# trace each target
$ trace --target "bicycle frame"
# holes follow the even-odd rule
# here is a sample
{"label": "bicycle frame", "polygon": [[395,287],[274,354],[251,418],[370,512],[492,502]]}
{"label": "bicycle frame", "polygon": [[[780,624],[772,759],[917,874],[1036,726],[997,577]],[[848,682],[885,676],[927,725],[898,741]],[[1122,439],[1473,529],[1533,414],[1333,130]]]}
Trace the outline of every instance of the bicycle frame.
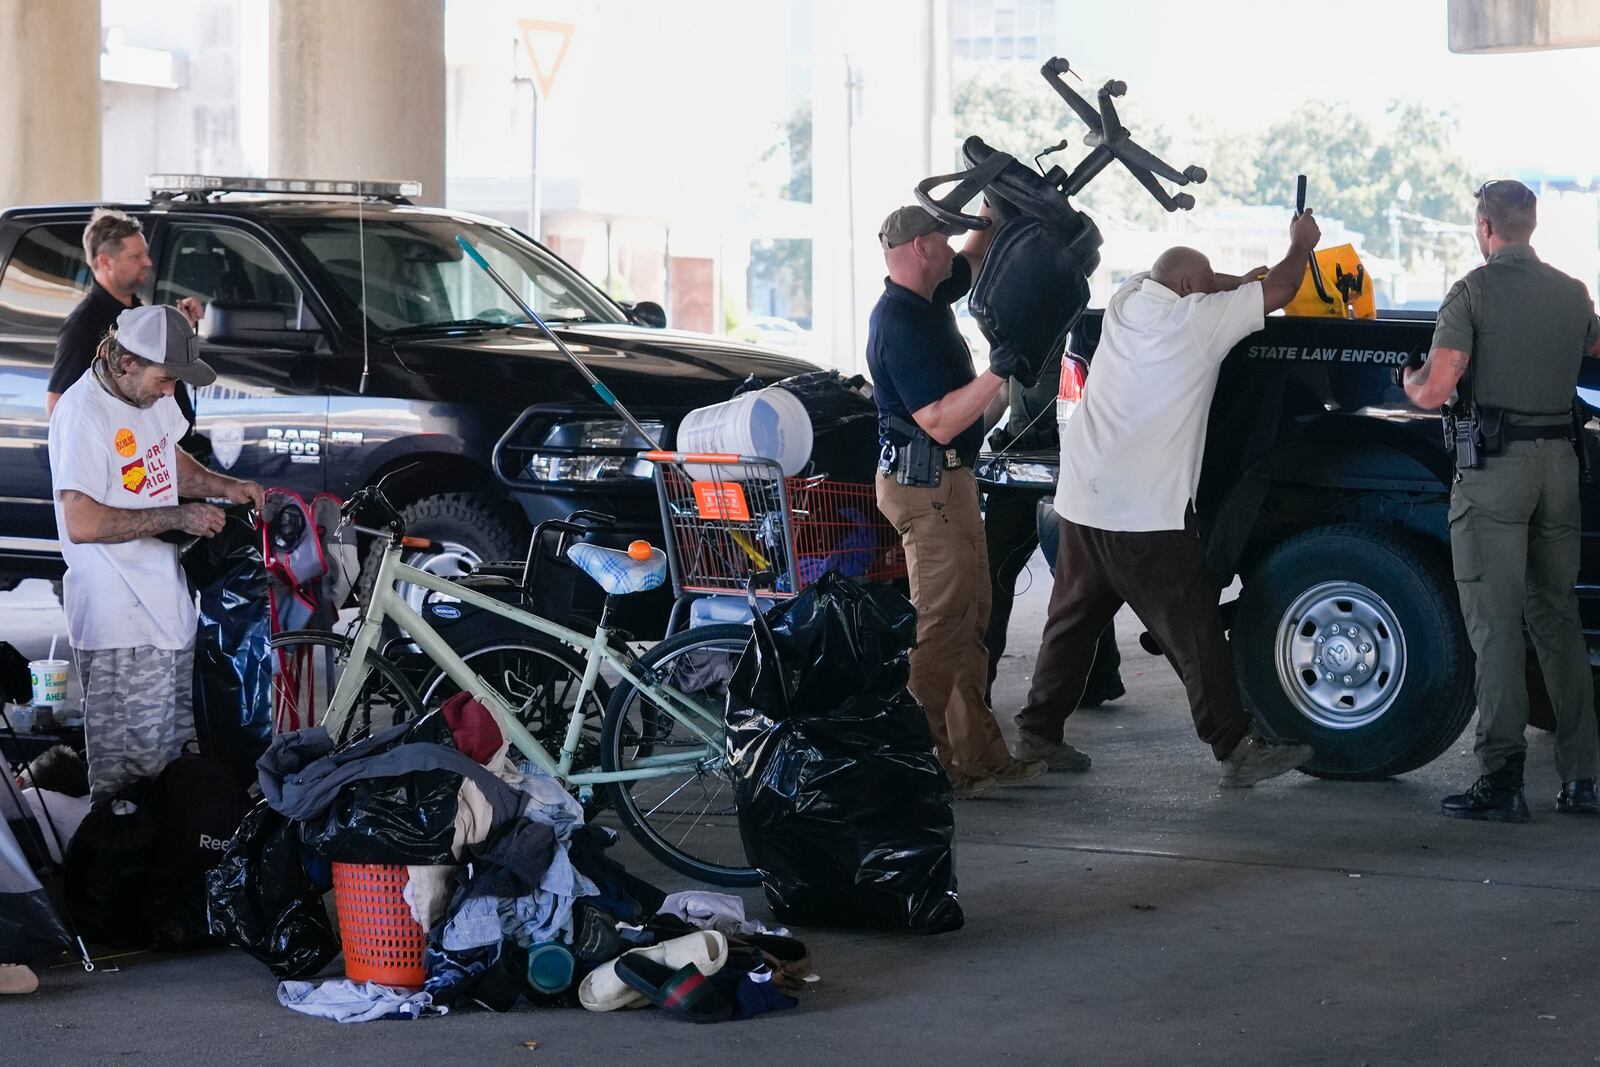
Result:
{"label": "bicycle frame", "polygon": [[[392,542],[386,548],[373,587],[374,595],[363,611],[349,660],[330,701],[324,725],[333,733],[346,718],[358,694],[366,662],[379,636],[383,620],[391,618],[462,691],[471,692],[489,711],[514,749],[545,771],[570,785],[587,786],[673,775],[709,758],[725,759],[721,741],[722,721],[675,688],[639,675],[631,655],[625,657],[609,647],[610,632],[602,623],[590,637],[400,562],[400,547]],[[584,654],[585,670],[560,753],[554,758],[516,718],[511,708],[394,589],[402,581],[446,595],[551,638]],[[705,742],[708,749],[642,758],[634,768],[623,771],[571,771],[585,717],[583,710],[604,664],[608,664],[660,709]]]}

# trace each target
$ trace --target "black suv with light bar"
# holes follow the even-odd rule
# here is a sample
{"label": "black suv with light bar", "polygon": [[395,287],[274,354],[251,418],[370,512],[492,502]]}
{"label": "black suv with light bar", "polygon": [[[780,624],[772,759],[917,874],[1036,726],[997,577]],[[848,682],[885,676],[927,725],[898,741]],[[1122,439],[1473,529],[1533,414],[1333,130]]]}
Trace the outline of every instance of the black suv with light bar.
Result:
{"label": "black suv with light bar", "polygon": [[[387,493],[404,511],[409,531],[440,543],[445,551],[409,561],[436,573],[458,574],[480,561],[521,558],[532,524],[587,508],[619,518],[607,541],[661,537],[650,467],[633,458],[642,445],[456,244],[463,234],[650,430],[667,442],[689,409],[729,399],[745,382],[767,384],[816,370],[809,363],[752,346],[668,329],[658,304],[618,305],[547,248],[496,220],[410,205],[417,183],[248,179],[168,174],[152,178],[150,202],[117,205],[142,221],[156,269],[144,300],[169,304],[193,295],[209,307],[200,327],[203,356],[219,373],[216,384],[193,390],[200,432],[209,437],[217,469],[300,492],[346,494],[394,471]],[[23,577],[60,575],[46,445],[45,393],[57,332],[91,281],[79,242],[93,204],[13,208],[0,213],[0,442],[9,461],[0,467],[0,587]],[[841,388],[830,391],[832,411],[819,411],[819,455],[828,452],[828,424],[854,438],[871,463],[871,401]],[[650,619],[665,619],[664,602],[643,608]],[[519,435],[496,447],[514,422]]]}

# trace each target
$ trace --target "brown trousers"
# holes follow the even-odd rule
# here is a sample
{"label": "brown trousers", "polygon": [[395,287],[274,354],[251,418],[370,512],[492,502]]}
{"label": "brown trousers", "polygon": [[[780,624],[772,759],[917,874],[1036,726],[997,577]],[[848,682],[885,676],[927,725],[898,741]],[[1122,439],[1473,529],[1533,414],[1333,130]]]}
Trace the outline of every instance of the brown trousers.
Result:
{"label": "brown trousers", "polygon": [[899,532],[905,548],[912,601],[918,613],[917,646],[910,655],[910,689],[924,708],[941,762],[949,772],[979,776],[1003,766],[1011,756],[985,698],[988,658],[984,635],[991,609],[991,593],[977,483],[970,469],[945,471],[940,485],[931,489],[901,486],[890,476],[879,475],[875,486],[879,508]]}
{"label": "brown trousers", "polygon": [[1240,701],[1227,641],[1218,610],[1219,591],[1206,571],[1201,543],[1195,531],[1113,532],[1082,526],[1060,517],[1060,540],[1048,616],[1027,704],[1015,719],[1021,729],[1051,741],[1061,741],[1065,719],[1074,711],[1084,691],[1099,636],[1124,603],[1130,605],[1159,644],[1184,683],[1199,738],[1211,746],[1217,759],[1224,759],[1247,733],[1251,722]]}

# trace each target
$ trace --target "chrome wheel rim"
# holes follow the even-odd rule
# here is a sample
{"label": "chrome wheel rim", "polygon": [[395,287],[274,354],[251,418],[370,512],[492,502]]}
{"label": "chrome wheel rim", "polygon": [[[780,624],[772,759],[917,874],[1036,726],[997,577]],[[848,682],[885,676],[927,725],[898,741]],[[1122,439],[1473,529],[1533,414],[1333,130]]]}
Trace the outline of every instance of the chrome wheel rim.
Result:
{"label": "chrome wheel rim", "polygon": [[1295,709],[1315,724],[1336,731],[1365,727],[1383,716],[1393,705],[1403,685],[1406,663],[1405,637],[1390,606],[1370,588],[1350,581],[1321,582],[1300,595],[1285,612],[1276,631],[1275,658],[1280,683]]}

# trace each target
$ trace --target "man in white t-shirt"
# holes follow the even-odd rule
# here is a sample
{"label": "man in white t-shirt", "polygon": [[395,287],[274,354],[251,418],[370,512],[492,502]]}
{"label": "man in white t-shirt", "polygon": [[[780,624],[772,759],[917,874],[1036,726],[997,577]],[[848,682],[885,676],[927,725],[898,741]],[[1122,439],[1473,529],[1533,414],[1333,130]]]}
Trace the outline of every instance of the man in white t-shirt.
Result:
{"label": "man in white t-shirt", "polygon": [[1225,766],[1223,786],[1245,786],[1284,773],[1311,758],[1309,746],[1274,744],[1254,731],[1240,700],[1218,608],[1219,591],[1207,573],[1193,515],[1211,403],[1222,361],[1235,344],[1262,327],[1265,314],[1285,306],[1297,290],[1320,233],[1309,211],[1291,223],[1289,252],[1280,264],[1239,277],[1215,274],[1205,256],[1190,248],[1172,248],[1160,256],[1150,272],[1130,279],[1109,301],[1081,405],[1063,433],[1060,482],[1055,496],[1061,535],[1049,614],[1027,704],[1016,718],[1020,731],[1018,759],[1047,758],[1062,743],[1063,725],[1084,692],[1098,637],[1124,603],[1132,607],[1157,640],[1184,682],[1198,734]]}
{"label": "man in white t-shirt", "polygon": [[172,396],[178,382],[200,387],[216,380],[215,372],[198,358],[198,344],[188,319],[173,306],[141,306],[122,311],[87,372],[61,396],[49,425],[49,451],[58,530],[67,566],[63,599],[83,689],[91,796],[96,803],[112,796],[133,779],[154,776],[194,737],[191,696],[196,619],[193,599],[180,566],[178,547],[157,538],[166,533],[208,538],[223,528],[223,511],[207,502],[180,503],[180,495],[264,506],[261,486],[208,471],[177,446],[189,426]]}

